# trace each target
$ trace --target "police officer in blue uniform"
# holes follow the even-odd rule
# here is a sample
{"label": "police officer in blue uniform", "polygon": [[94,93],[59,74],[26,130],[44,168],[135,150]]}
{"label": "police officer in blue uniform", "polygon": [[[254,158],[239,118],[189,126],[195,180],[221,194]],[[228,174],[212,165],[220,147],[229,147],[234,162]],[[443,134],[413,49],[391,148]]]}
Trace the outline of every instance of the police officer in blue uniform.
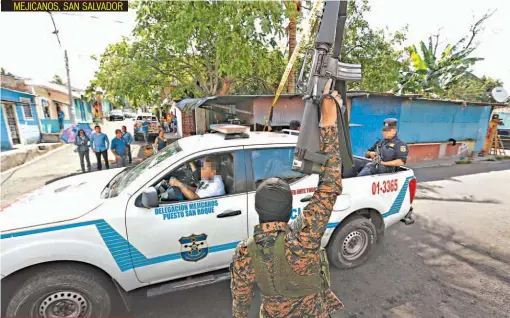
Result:
{"label": "police officer in blue uniform", "polygon": [[402,166],[406,163],[408,154],[408,146],[397,137],[397,119],[393,118],[384,119],[383,134],[383,139],[378,140],[366,153],[364,157],[373,159],[373,161],[367,164],[360,172],[357,176],[363,176],[375,174],[388,173],[396,171],[397,167]]}

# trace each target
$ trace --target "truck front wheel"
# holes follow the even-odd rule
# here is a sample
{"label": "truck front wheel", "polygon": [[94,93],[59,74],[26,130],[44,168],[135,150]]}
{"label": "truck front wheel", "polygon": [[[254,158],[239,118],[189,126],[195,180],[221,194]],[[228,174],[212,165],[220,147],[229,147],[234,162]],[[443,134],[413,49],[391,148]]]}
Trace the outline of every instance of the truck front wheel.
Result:
{"label": "truck front wheel", "polygon": [[353,268],[362,264],[368,259],[374,246],[377,241],[377,231],[371,220],[362,216],[356,216],[348,221],[338,229],[334,233],[327,247],[327,253],[329,262],[339,269],[346,269]]}
{"label": "truck front wheel", "polygon": [[110,315],[111,309],[111,284],[106,276],[97,271],[89,270],[83,266],[66,265],[43,267],[39,272],[35,267],[33,274],[23,281],[12,285],[20,287],[15,287],[12,293],[7,306],[6,317],[105,317]]}

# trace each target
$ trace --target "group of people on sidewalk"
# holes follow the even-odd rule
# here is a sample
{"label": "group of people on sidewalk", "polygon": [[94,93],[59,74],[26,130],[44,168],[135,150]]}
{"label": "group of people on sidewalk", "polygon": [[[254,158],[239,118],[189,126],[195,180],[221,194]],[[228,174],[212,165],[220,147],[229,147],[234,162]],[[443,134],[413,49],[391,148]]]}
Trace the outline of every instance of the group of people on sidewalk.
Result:
{"label": "group of people on sidewalk", "polygon": [[[115,131],[115,137],[110,141],[107,135],[102,132],[100,126],[96,125],[94,130],[96,130],[88,137],[83,129],[79,131],[74,143],[76,146],[76,151],[79,155],[81,168],[83,172],[87,171],[91,172],[91,167],[89,153],[90,149],[95,154],[97,162],[97,170],[102,170],[102,165],[101,158],[103,158],[106,169],[110,168],[108,157],[108,148],[112,152],[116,160],[116,165],[118,168],[127,166],[127,165],[132,163],[132,157],[131,146],[133,139],[132,135],[127,130],[126,126],[122,126],[122,128]],[[168,145],[168,142],[165,138],[163,129],[155,139],[153,145],[155,152],[160,151]]]}
{"label": "group of people on sidewalk", "polygon": [[108,149],[110,149],[116,160],[116,164],[118,168],[127,166],[128,162],[131,165],[132,161],[131,145],[133,141],[133,137],[127,130],[126,126],[122,126],[122,129],[118,129],[115,131],[115,135],[110,144],[110,141],[107,135],[101,132],[101,126],[96,125],[93,133],[88,137],[83,129],[79,131],[75,139],[76,151],[79,155],[81,168],[84,173],[85,171],[85,161],[87,165],[87,171],[91,172],[91,167],[89,154],[89,150],[95,153],[97,162],[97,169],[102,170],[101,156],[104,160],[106,169],[110,169],[108,157]]}

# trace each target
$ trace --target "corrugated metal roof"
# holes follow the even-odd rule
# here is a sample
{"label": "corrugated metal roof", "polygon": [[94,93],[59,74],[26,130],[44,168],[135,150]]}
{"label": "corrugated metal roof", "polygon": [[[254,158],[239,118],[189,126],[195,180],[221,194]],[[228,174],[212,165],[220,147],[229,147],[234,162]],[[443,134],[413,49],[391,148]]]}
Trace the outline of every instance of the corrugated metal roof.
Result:
{"label": "corrugated metal roof", "polygon": [[393,93],[383,92],[359,91],[348,91],[347,96],[352,98],[361,97],[367,97],[367,99],[370,95],[377,96],[383,96],[400,98],[407,99],[426,101],[435,102],[444,102],[456,104],[461,104],[465,103],[470,105],[479,106],[507,107],[509,106],[508,104],[498,103],[473,102],[469,101],[458,100],[442,98],[431,98],[425,97],[421,94],[406,94],[398,95]]}
{"label": "corrugated metal roof", "polygon": [[[233,105],[244,101],[253,99],[258,98],[274,98],[275,95],[228,95],[224,96],[212,96],[201,98],[187,98],[180,101],[176,103],[176,107],[182,110],[187,111],[193,110],[200,106],[213,105]],[[303,96],[299,94],[283,94],[279,97],[286,97],[290,98]]]}

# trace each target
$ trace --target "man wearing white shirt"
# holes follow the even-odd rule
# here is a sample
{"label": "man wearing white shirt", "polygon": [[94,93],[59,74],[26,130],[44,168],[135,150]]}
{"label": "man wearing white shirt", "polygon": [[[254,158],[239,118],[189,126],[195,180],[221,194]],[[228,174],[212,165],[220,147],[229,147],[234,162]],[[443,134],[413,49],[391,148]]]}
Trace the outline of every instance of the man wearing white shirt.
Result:
{"label": "man wearing white shirt", "polygon": [[216,158],[212,157],[206,157],[203,165],[200,170],[201,182],[196,190],[184,184],[178,180],[174,178],[170,179],[169,185],[179,187],[184,196],[189,200],[196,200],[196,199],[212,197],[223,195],[225,194],[225,188],[223,180],[221,176],[217,172],[219,163],[218,163]]}

